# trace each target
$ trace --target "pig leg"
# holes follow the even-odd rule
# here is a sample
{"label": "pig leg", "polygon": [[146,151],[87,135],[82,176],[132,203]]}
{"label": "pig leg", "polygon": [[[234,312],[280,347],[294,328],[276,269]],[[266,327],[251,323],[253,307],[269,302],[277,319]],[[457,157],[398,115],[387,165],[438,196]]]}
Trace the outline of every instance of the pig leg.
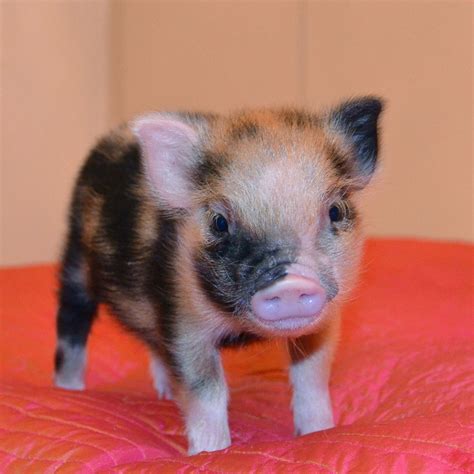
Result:
{"label": "pig leg", "polygon": [[97,303],[90,295],[86,287],[86,282],[84,264],[78,245],[70,242],[64,258],[60,281],[59,298],[59,307],[57,315],[57,345],[55,355],[55,374],[54,381],[56,386],[67,389],[80,390],[84,389],[84,372],[86,360],[86,343],[97,309]]}
{"label": "pig leg", "polygon": [[330,368],[337,339],[338,327],[338,321],[333,321],[331,325],[321,332],[300,337],[288,342],[291,359],[290,378],[293,388],[293,398],[292,402],[295,431],[295,435],[301,435],[334,427],[334,422],[328,383],[330,374]]}
{"label": "pig leg", "polygon": [[150,361],[150,371],[153,379],[153,383],[154,387],[157,392],[160,399],[173,400],[171,381],[169,375],[168,369],[161,359],[160,356],[153,352],[152,351]]}
{"label": "pig leg", "polygon": [[189,348],[189,338],[187,350],[174,358],[178,361],[180,375],[177,393],[177,400],[184,415],[188,441],[188,453],[192,455],[204,451],[215,451],[228,447],[231,442],[227,415],[228,393],[219,352],[210,342],[200,347]]}

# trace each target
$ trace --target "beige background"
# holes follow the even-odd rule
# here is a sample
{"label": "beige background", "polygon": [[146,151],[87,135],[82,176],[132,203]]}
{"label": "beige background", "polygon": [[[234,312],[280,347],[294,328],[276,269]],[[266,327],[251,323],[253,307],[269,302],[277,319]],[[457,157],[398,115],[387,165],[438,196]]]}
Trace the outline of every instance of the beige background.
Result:
{"label": "beige background", "polygon": [[244,106],[295,104],[315,108],[336,103],[342,97],[373,92],[387,98],[387,110],[383,120],[383,168],[376,185],[365,199],[368,231],[370,235],[420,237],[460,240],[473,240],[472,199],[472,41],[473,4],[467,1],[322,1],[254,2],[192,1],[178,2],[125,0],[69,1],[2,1],[1,148],[2,179],[1,200],[1,256],[3,265],[56,260],[61,247],[67,204],[75,173],[94,139],[110,127],[145,110],[185,108],[223,111]]}

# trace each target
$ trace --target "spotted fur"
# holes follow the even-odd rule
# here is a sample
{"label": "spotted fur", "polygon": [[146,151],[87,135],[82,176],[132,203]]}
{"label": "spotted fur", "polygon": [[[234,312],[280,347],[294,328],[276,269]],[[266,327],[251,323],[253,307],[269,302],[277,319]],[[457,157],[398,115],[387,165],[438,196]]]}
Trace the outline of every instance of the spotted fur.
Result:
{"label": "spotted fur", "polygon": [[[288,336],[290,341],[296,431],[302,433],[329,427],[332,422],[327,384],[331,356],[337,336],[338,307],[354,283],[361,246],[361,225],[353,194],[368,183],[377,164],[378,148],[377,121],[382,106],[378,99],[370,97],[352,100],[321,114],[295,109],[265,109],[239,112],[226,116],[183,112],[149,114],[123,126],[101,139],[91,152],[79,174],[71,206],[68,236],[62,263],[57,321],[58,343],[55,360],[57,384],[68,388],[82,388],[87,338],[99,303],[107,304],[123,326],[136,334],[151,350],[154,381],[161,396],[174,397],[184,413],[191,453],[225,447],[230,443],[226,409],[228,395],[219,354],[219,347],[240,345],[270,337]],[[329,301],[320,322],[298,332],[279,335],[261,326],[252,316],[251,296],[286,276],[288,266],[303,263],[311,268],[325,290]],[[222,215],[229,221],[229,232],[222,234],[212,228],[214,216]],[[331,205],[340,206],[342,218],[335,223],[329,220],[328,211]],[[323,401],[318,415],[308,404],[315,392]],[[172,188],[173,173],[181,173],[176,183],[185,183],[185,188]],[[153,127],[166,138],[156,144]],[[152,168],[163,152],[163,168]],[[311,381],[312,393],[305,390],[304,377]],[[171,186],[167,193],[154,185]],[[312,412],[309,422],[304,421],[307,409]]]}

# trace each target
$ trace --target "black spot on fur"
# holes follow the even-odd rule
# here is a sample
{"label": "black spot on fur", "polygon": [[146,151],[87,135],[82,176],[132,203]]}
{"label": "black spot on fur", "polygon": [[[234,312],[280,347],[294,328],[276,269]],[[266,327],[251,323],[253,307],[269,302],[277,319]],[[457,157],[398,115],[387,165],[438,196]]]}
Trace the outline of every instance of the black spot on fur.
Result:
{"label": "black spot on fur", "polygon": [[287,126],[300,128],[307,127],[313,127],[319,125],[319,121],[318,117],[305,111],[294,109],[284,109],[279,112],[278,116]]}
{"label": "black spot on fur", "polygon": [[285,266],[293,261],[292,251],[275,249],[270,242],[255,238],[243,229],[239,229],[233,234],[224,236],[200,251],[195,257],[195,267],[201,286],[209,298],[219,307],[226,312],[238,314],[243,311],[249,310],[250,299],[257,292],[285,274]]}
{"label": "black spot on fur", "polygon": [[133,293],[137,290],[143,249],[137,249],[135,243],[137,239],[137,218],[140,213],[140,200],[135,191],[142,185],[143,175],[139,144],[132,143],[127,147],[121,146],[118,150],[113,150],[113,144],[109,144],[107,148],[109,155],[103,153],[104,148],[103,143],[93,151],[82,170],[80,177],[80,184],[90,188],[104,200],[101,211],[100,227],[95,238],[110,250],[109,254],[91,252],[90,261],[94,263],[94,273],[100,276],[93,279],[99,282],[102,288],[99,292],[106,298],[107,287],[113,286],[129,293]]}
{"label": "black spot on fur", "polygon": [[218,346],[222,348],[243,347],[249,344],[263,340],[263,337],[247,332],[243,332],[238,334],[232,334],[225,336],[218,342]]}
{"label": "black spot on fur", "polygon": [[137,280],[135,267],[140,258],[134,244],[137,238],[136,230],[140,204],[139,200],[135,193],[134,188],[139,186],[142,172],[138,146],[131,146],[124,155],[120,161],[109,167],[109,178],[114,184],[105,197],[102,209],[102,224],[105,236],[112,245],[115,251],[115,259],[108,265],[107,273],[119,276],[120,280],[116,282],[123,289],[134,290]]}
{"label": "black spot on fur", "polygon": [[171,350],[177,337],[176,330],[177,307],[175,299],[176,297],[176,288],[174,263],[176,259],[178,238],[178,228],[180,216],[171,216],[167,214],[158,212],[158,222],[159,234],[157,240],[154,245],[153,251],[148,263],[145,293],[153,301],[157,308],[160,315],[159,323],[160,333],[165,345],[165,356],[174,375],[180,376],[180,370],[178,362]]}
{"label": "black spot on fur", "polygon": [[350,178],[354,171],[354,167],[350,159],[342,154],[335,146],[328,144],[326,147],[329,158],[332,164],[337,175],[342,178]]}
{"label": "black spot on fur", "polygon": [[187,361],[188,365],[184,371],[187,385],[192,392],[198,393],[209,389],[215,383],[219,384],[219,372],[220,362],[218,353],[215,349],[203,348],[202,352],[199,356],[199,360]]}
{"label": "black spot on fur", "polygon": [[197,188],[202,188],[209,185],[211,181],[218,179],[223,168],[225,166],[226,160],[225,156],[209,151],[204,151],[191,178],[191,179]]}
{"label": "black spot on fur", "polygon": [[85,345],[97,308],[97,303],[88,296],[84,288],[80,287],[74,283],[68,282],[64,282],[60,288],[59,305],[57,320],[57,331],[59,338],[64,339],[73,345]]}
{"label": "black spot on fur", "polygon": [[258,291],[262,290],[270,286],[287,275],[287,266],[291,264],[291,261],[285,261],[260,273],[256,281],[255,290]]}
{"label": "black spot on fur", "polygon": [[230,135],[233,140],[239,140],[255,138],[259,132],[259,125],[255,122],[251,120],[247,119],[242,119],[232,125],[230,131]]}
{"label": "black spot on fur", "polygon": [[121,144],[115,142],[109,138],[101,141],[91,152],[80,173],[79,180],[83,185],[90,186],[93,190],[100,195],[105,195],[116,192],[118,186],[124,185],[128,188],[129,183],[135,179],[140,168],[140,149],[138,143],[130,143],[126,148]]}

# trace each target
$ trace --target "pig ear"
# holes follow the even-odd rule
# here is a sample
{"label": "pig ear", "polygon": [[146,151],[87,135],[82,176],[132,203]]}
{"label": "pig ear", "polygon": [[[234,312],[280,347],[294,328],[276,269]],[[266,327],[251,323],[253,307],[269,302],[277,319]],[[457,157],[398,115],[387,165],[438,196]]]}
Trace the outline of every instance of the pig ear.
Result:
{"label": "pig ear", "polygon": [[197,131],[177,117],[171,115],[157,114],[139,118],[132,123],[132,130],[140,144],[144,158],[145,172],[154,193],[167,208],[188,208],[191,204],[191,183],[189,178],[199,156],[198,147],[199,138]]}
{"label": "pig ear", "polygon": [[377,165],[378,151],[378,119],[383,107],[383,103],[381,99],[369,96],[350,100],[345,102],[330,112],[327,119],[330,129],[343,136],[344,141],[352,148],[354,162],[350,168],[353,170],[352,177],[356,182],[358,187],[364,187],[369,181]]}

